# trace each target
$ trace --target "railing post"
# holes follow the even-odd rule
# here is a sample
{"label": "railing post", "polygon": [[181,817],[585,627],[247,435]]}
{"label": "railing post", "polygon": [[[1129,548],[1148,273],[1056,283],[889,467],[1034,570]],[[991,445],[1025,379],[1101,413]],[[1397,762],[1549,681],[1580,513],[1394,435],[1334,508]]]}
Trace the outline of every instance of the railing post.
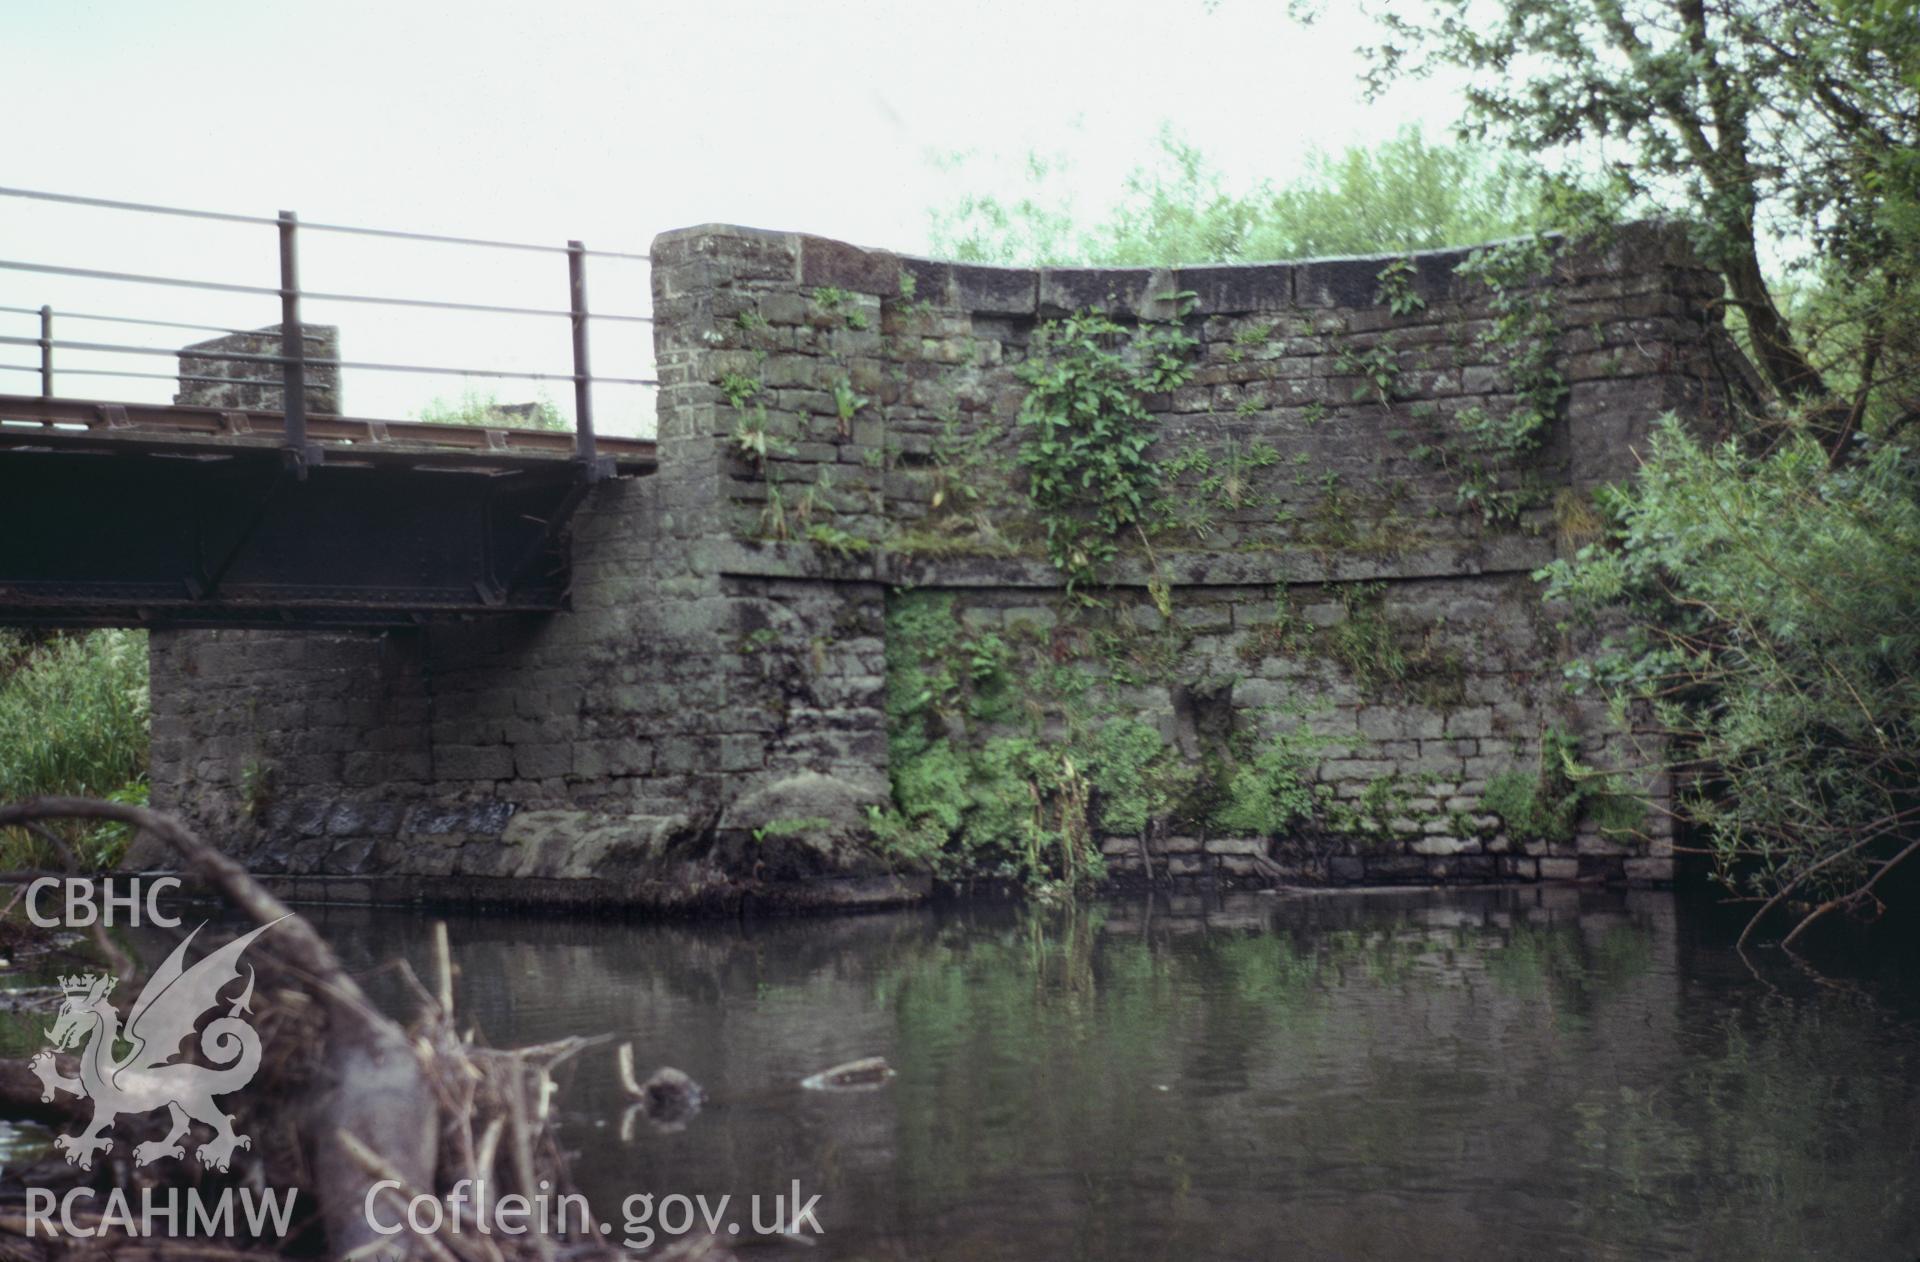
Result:
{"label": "railing post", "polygon": [[591,472],[598,469],[593,422],[587,327],[588,313],[585,280],[585,248],[579,240],[570,240],[567,246],[570,284],[570,304],[576,416],[576,458]]}
{"label": "railing post", "polygon": [[39,335],[41,394],[42,398],[52,398],[54,394],[53,379],[53,366],[52,307],[43,304],[39,311]]}
{"label": "railing post", "polygon": [[278,227],[281,282],[282,332],[284,440],[287,461],[298,477],[304,478],[308,464],[317,462],[318,452],[310,450],[306,437],[305,365],[304,334],[300,312],[296,241],[297,217],[296,212],[281,210]]}

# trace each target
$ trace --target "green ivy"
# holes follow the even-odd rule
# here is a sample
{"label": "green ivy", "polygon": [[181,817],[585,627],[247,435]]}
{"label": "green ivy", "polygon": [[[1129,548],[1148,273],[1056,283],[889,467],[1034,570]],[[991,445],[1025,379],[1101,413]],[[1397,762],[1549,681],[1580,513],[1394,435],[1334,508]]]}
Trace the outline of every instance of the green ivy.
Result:
{"label": "green ivy", "polygon": [[1042,325],[1035,333],[1031,356],[1015,370],[1029,388],[1017,419],[1025,434],[1017,456],[1029,476],[1029,496],[1043,523],[1048,557],[1067,577],[1070,591],[1093,580],[1100,567],[1113,558],[1120,533],[1143,522],[1160,486],[1160,470],[1146,455],[1157,426],[1147,407],[1147,396],[1183,386],[1193,371],[1191,351],[1198,342],[1178,323],[1146,323],[1131,329],[1090,309]]}
{"label": "green ivy", "polygon": [[1540,497],[1536,487],[1501,488],[1498,467],[1511,466],[1533,455],[1544,442],[1568,388],[1554,364],[1554,343],[1557,327],[1550,279],[1555,250],[1547,238],[1537,235],[1476,249],[1457,269],[1460,275],[1479,280],[1489,291],[1493,320],[1480,339],[1481,346],[1502,356],[1515,403],[1504,411],[1473,407],[1461,413],[1458,457],[1462,478],[1456,492],[1460,504],[1478,510],[1486,522],[1510,522]]}

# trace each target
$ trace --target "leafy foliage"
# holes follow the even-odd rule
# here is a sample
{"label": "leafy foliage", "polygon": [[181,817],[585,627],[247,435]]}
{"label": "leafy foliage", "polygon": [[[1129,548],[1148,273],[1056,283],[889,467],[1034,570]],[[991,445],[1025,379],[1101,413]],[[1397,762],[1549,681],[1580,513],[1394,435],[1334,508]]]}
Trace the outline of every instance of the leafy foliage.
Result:
{"label": "leafy foliage", "polygon": [[1004,644],[995,637],[965,635],[954,615],[952,597],[927,593],[899,593],[889,602],[886,700],[894,810],[874,813],[874,835],[884,851],[902,860],[923,863],[948,876],[994,875],[1018,880],[1041,892],[1073,889],[1104,871],[1087,821],[1092,785],[1086,774],[1086,755],[1026,736],[1000,735],[981,741],[955,740],[948,725],[974,719],[993,721],[1010,716],[1014,689]]}
{"label": "leafy foliage", "polygon": [[931,236],[935,253],[967,260],[1016,264],[1153,265],[1247,261],[1434,247],[1510,236],[1545,224],[1545,207],[1525,159],[1500,157],[1484,147],[1432,143],[1415,127],[1374,148],[1351,147],[1336,155],[1317,153],[1308,159],[1302,179],[1279,186],[1264,182],[1236,193],[1198,147],[1163,130],[1156,159],[1131,173],[1119,204],[1091,219],[1078,213],[1062,189],[1069,162],[1030,155],[1026,167],[1027,187],[1014,196],[973,195],[935,212]]}
{"label": "leafy foliage", "polygon": [[737,417],[730,437],[734,451],[751,463],[757,471],[763,472],[768,459],[793,454],[796,449],[793,440],[780,430],[762,405],[756,405],[749,409],[743,409]]}
{"label": "leafy foliage", "polygon": [[1517,839],[1567,843],[1574,838],[1577,825],[1584,818],[1594,818],[1605,831],[1624,832],[1638,825],[1645,815],[1645,802],[1619,789],[1617,777],[1580,764],[1577,740],[1563,728],[1549,727],[1541,739],[1536,770],[1514,770],[1490,778],[1482,795],[1481,809],[1499,816],[1510,834]]}
{"label": "leafy foliage", "polygon": [[1550,598],[1568,601],[1578,616],[1603,625],[1625,623],[1576,674],[1620,701],[1644,703],[1674,740],[1677,765],[1697,773],[1684,805],[1703,830],[1723,882],[1748,896],[1819,895],[1822,909],[1872,905],[1886,874],[1920,849],[1920,469],[1910,451],[1870,441],[1859,458],[1836,470],[1814,437],[1803,434],[1756,459],[1734,444],[1704,445],[1671,420],[1660,431],[1637,484],[1607,497],[1611,537],[1543,570]]}
{"label": "leafy foliage", "polygon": [[[1202,774],[1167,743],[1158,729],[1097,700],[1096,673],[1070,662],[1038,667],[1018,651],[1038,647],[1033,633],[1013,626],[1001,632],[970,629],[960,624],[950,595],[896,591],[888,599],[887,709],[894,809],[875,815],[875,834],[884,851],[959,879],[983,875],[1014,879],[1045,895],[1071,891],[1105,872],[1094,834],[1137,835],[1185,810]],[[1064,730],[1042,727],[1042,713],[1064,721]]]}
{"label": "leafy foliage", "polygon": [[1486,522],[1511,522],[1538,497],[1528,487],[1504,485],[1502,475],[1539,450],[1569,389],[1554,363],[1557,322],[1550,281],[1554,248],[1547,238],[1538,235],[1478,248],[1457,270],[1462,274],[1480,280],[1488,291],[1493,318],[1479,340],[1503,365],[1515,402],[1503,411],[1471,406],[1460,416],[1460,434],[1442,460],[1454,466],[1461,478],[1456,494],[1462,506],[1477,509]]}
{"label": "leafy foliage", "polygon": [[518,404],[503,404],[492,391],[482,391],[469,387],[456,400],[432,399],[417,412],[416,419],[425,423],[527,429],[564,432],[571,430],[571,425],[550,400],[543,396],[535,401]]}
{"label": "leafy foliage", "polygon": [[1224,800],[1214,812],[1213,824],[1227,833],[1254,836],[1276,836],[1312,818],[1321,800],[1312,779],[1315,764],[1314,743],[1301,732],[1291,732],[1268,742],[1254,757],[1235,768],[1226,780]]}
{"label": "leafy foliage", "polygon": [[1131,330],[1101,313],[1085,311],[1042,325],[1035,333],[1031,357],[1015,370],[1028,388],[1018,419],[1024,435],[1017,457],[1029,476],[1029,496],[1044,522],[1049,557],[1074,585],[1086,583],[1115,552],[1117,535],[1143,521],[1159,485],[1159,468],[1145,455],[1157,429],[1146,396],[1184,385],[1192,370],[1189,354],[1196,340],[1177,324],[1150,323]]}
{"label": "leafy foliage", "polygon": [[1144,832],[1156,820],[1166,817],[1193,787],[1198,771],[1175,757],[1158,730],[1135,719],[1118,718],[1105,721],[1092,738],[1087,756],[1089,777],[1097,792],[1098,816],[1105,832],[1130,836]]}
{"label": "leafy foliage", "polygon": [[[144,801],[148,748],[148,665],[144,632],[103,630],[33,642],[16,633],[0,630],[0,802],[48,794],[112,797],[125,801]],[[84,862],[112,864],[127,841],[123,828],[68,824],[63,836]],[[51,859],[31,837],[10,832],[3,838],[11,864],[46,865]]]}
{"label": "leafy foliage", "polygon": [[[1912,412],[1916,302],[1911,281],[1920,233],[1920,31],[1910,6],[1877,0],[1474,0],[1382,0],[1368,5],[1383,34],[1372,54],[1371,87],[1445,68],[1468,74],[1466,134],[1528,153],[1603,154],[1616,205],[1678,213],[1693,224],[1697,250],[1722,274],[1758,369],[1783,399],[1823,403],[1843,381],[1856,391],[1851,406],[1814,411],[1831,449],[1877,405],[1881,414]],[[1824,299],[1801,307],[1839,322],[1838,336],[1810,339],[1791,325],[1768,259],[1782,256]],[[1896,386],[1906,403],[1886,402],[1887,386]],[[1889,358],[1904,361],[1888,381]]]}

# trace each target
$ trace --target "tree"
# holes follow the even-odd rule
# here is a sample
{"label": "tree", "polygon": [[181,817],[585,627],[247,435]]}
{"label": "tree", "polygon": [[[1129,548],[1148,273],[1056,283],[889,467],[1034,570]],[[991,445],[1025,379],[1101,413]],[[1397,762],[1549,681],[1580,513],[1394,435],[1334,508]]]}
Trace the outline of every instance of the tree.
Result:
{"label": "tree", "polygon": [[1879,915],[1902,867],[1920,852],[1920,468],[1908,428],[1920,413],[1920,308],[1913,291],[1920,254],[1920,23],[1905,0],[1379,0],[1371,88],[1445,67],[1467,73],[1465,136],[1601,168],[1636,213],[1671,212],[1692,223],[1698,253],[1725,278],[1728,309],[1769,391],[1724,446],[1705,446],[1676,422],[1661,433],[1634,484],[1607,492],[1608,538],[1543,571],[1551,594],[1612,633],[1577,675],[1660,722],[1682,785],[1679,805],[1728,886],[1760,903],[1755,923],[1778,906],[1799,912],[1787,944],[1833,912]]}
{"label": "tree", "polygon": [[1736,441],[1707,446],[1671,420],[1657,435],[1637,482],[1607,493],[1612,540],[1547,567],[1548,594],[1584,620],[1617,628],[1601,651],[1576,667],[1576,678],[1645,707],[1667,739],[1681,791],[1678,803],[1730,890],[1760,905],[1749,931],[1773,908],[1794,903],[1802,913],[1787,945],[1823,916],[1852,909],[1877,915],[1901,865],[1920,852],[1920,464],[1896,444],[1867,439],[1854,459],[1837,471],[1810,433],[1792,434],[1764,456],[1753,456]]}
{"label": "tree", "polygon": [[[1644,207],[1677,213],[1695,224],[1697,250],[1723,275],[1757,368],[1782,401],[1801,404],[1836,458],[1875,404],[1887,425],[1905,425],[1916,412],[1913,272],[1920,249],[1920,21],[1902,0],[1384,0],[1370,7],[1384,34],[1371,53],[1370,89],[1448,66],[1469,75],[1463,134],[1528,153],[1562,153],[1600,166]],[[1838,328],[1811,335],[1792,324],[1780,282],[1790,270],[1809,291],[1800,313],[1830,319]],[[1768,260],[1783,254],[1790,266],[1769,271]]]}
{"label": "tree", "polygon": [[1418,128],[1408,128],[1375,148],[1351,147],[1336,156],[1318,152],[1308,160],[1306,177],[1281,187],[1264,181],[1237,193],[1201,150],[1163,129],[1155,157],[1128,175],[1123,196],[1098,222],[1083,223],[1062,186],[1070,170],[1068,162],[1028,155],[1026,188],[1018,196],[974,195],[933,213],[933,251],[969,261],[1030,265],[1152,265],[1248,261],[1429,248],[1508,237],[1544,225],[1547,204],[1532,164],[1476,146],[1431,143]]}

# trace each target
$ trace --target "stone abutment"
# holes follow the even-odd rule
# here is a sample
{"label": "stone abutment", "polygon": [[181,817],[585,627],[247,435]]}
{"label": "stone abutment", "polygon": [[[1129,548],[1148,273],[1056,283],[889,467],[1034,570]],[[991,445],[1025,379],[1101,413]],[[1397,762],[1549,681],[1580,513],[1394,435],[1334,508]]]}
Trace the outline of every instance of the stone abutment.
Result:
{"label": "stone abutment", "polygon": [[[1628,478],[1657,418],[1671,411],[1711,424],[1722,408],[1716,281],[1671,226],[1637,225],[1606,245],[1564,250],[1541,275],[1492,283],[1470,251],[1183,269],[1011,269],[929,261],[798,235],[712,225],[664,234],[654,245],[659,471],[598,485],[574,522],[572,611],[368,635],[182,630],[152,635],[154,802],[184,815],[256,869],[315,882],[320,893],[693,906],[742,901],[810,905],[911,899],[927,886],[899,833],[934,828],[941,783],[969,837],[1061,828],[1058,799],[1079,800],[1110,874],[1237,881],[1667,880],[1673,867],[1664,775],[1634,771],[1564,810],[1549,784],[1562,751],[1600,772],[1658,762],[1653,733],[1620,728],[1564,686],[1561,666],[1581,645],[1543,602],[1532,572],[1594,538],[1593,488]],[[1170,389],[1142,391],[1159,485],[1145,522],[1072,591],[1046,551],[1047,523],[1027,496],[1020,416],[1040,328],[1087,309],[1191,338]],[[1253,829],[1233,775],[1258,766],[1285,800],[1271,829]],[[1529,405],[1542,409],[1539,433],[1501,448],[1472,437]],[[1032,786],[1026,819],[995,822],[997,777]],[[1529,782],[1543,799],[1526,821],[1513,793]],[[874,809],[892,841],[873,847]],[[1515,333],[1516,301],[1535,322]]]}

